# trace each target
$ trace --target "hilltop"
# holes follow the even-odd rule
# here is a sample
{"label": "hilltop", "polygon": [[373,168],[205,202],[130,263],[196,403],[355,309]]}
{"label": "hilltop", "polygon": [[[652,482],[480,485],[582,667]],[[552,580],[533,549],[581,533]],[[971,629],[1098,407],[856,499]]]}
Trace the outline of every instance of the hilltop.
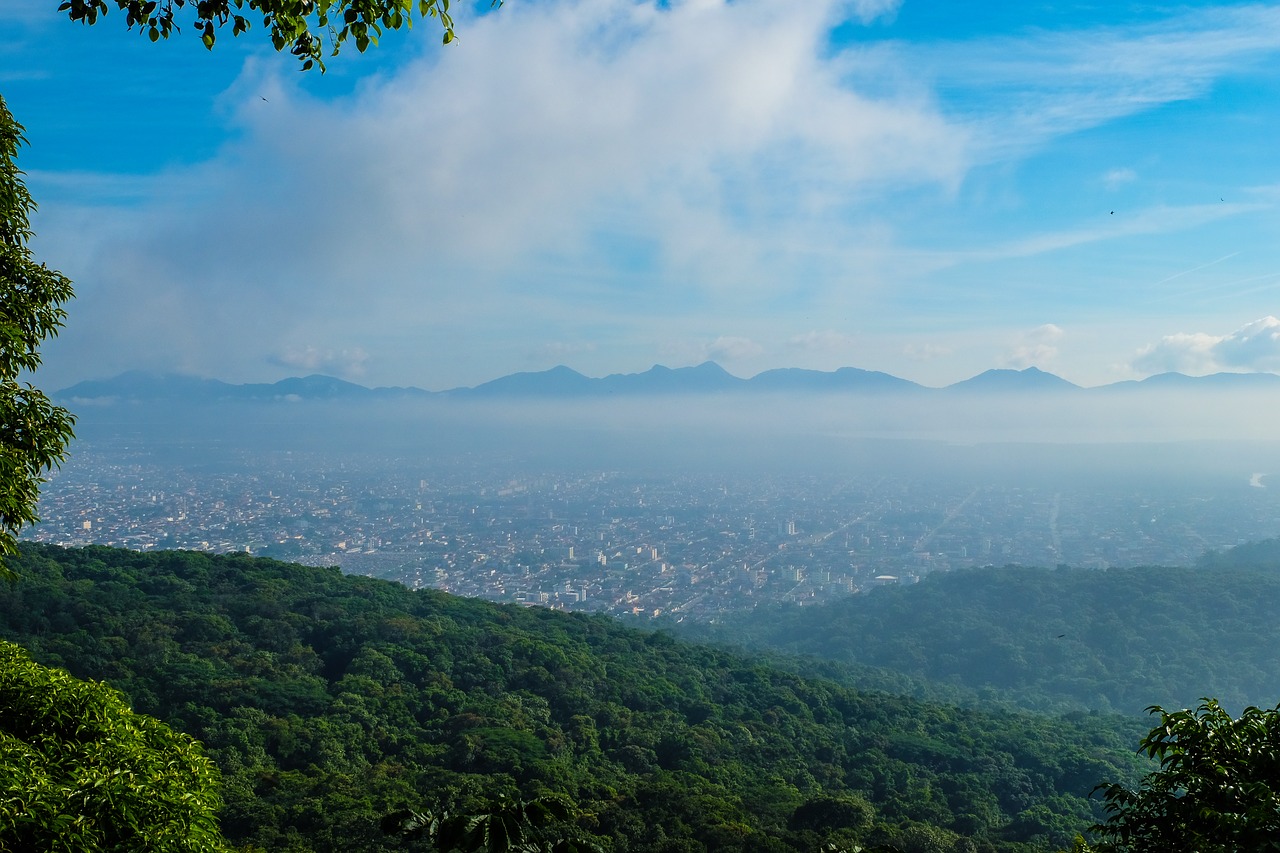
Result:
{"label": "hilltop", "polygon": [[1280,662],[1272,652],[1280,643],[1280,541],[1272,540],[1205,557],[1197,567],[1070,568],[986,567],[930,574],[912,586],[886,586],[830,603],[809,607],[775,606],[728,618],[712,629],[680,625],[689,635],[852,666],[884,669],[921,683],[948,685],[991,700],[999,697],[1031,709],[1090,710],[1139,714],[1148,706],[1193,707],[1201,697],[1210,696],[1237,710],[1248,705],[1271,707],[1280,699]]}
{"label": "hilltop", "polygon": [[504,794],[569,796],[587,816],[579,828],[613,850],[812,850],[824,843],[891,843],[919,851],[1023,851],[1055,849],[1099,817],[1087,794],[1101,779],[1132,779],[1139,768],[1131,751],[1142,723],[1090,715],[1062,719],[961,709],[858,690],[785,672],[756,659],[624,627],[607,618],[498,605],[268,560],[187,552],[140,553],[100,548],[73,550],[27,545],[15,566],[23,580],[0,592],[0,633],[30,649],[37,660],[114,684],[141,710],[201,739],[224,774],[222,828],[230,841],[275,850],[397,849],[377,828],[378,817],[406,804],[474,810]]}

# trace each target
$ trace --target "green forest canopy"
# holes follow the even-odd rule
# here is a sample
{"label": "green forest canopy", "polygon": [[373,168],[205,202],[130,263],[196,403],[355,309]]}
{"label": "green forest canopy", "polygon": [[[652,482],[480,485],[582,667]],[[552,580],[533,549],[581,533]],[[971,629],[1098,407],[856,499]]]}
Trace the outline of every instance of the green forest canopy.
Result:
{"label": "green forest canopy", "polygon": [[153,851],[157,853],[217,853],[226,849],[217,826],[217,770],[196,742],[154,719],[132,712],[119,694],[104,684],[77,680],[64,671],[37,665],[21,648],[0,639],[0,851]]}
{"label": "green forest canopy", "polygon": [[620,626],[607,618],[491,604],[320,569],[249,558],[182,552],[138,553],[100,548],[70,550],[28,545],[18,564],[23,581],[0,592],[0,635],[28,647],[36,660],[117,686],[137,709],[201,740],[223,775],[221,828],[230,842],[275,850],[404,849],[379,829],[380,818],[406,806],[477,814],[500,798],[566,797],[582,810],[577,829],[613,850],[813,850],[823,844],[894,844],[908,851],[1024,851],[1057,849],[1102,816],[1088,794],[1100,780],[1135,782],[1144,766],[1131,750],[1145,728],[1143,721],[1080,714],[1067,718],[967,710],[852,689],[779,671],[761,661]]}
{"label": "green forest canopy", "polygon": [[917,585],[887,586],[825,605],[764,607],[707,630],[698,626],[680,626],[690,636],[832,661],[848,666],[880,668],[931,685],[947,685],[983,701],[1006,700],[1036,710],[1096,710],[1138,715],[1151,704],[1189,708],[1208,695],[1237,711],[1247,705],[1272,706],[1280,696],[1280,659],[1272,651],[1280,645],[1280,543],[1273,541],[1206,556],[1195,568],[1142,567],[1106,569],[993,567],[927,575]]}

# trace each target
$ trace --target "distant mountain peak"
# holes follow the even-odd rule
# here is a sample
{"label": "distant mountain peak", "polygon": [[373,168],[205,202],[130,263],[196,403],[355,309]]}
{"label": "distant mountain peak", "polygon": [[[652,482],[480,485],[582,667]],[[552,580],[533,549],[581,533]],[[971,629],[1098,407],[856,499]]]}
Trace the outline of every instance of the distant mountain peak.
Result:
{"label": "distant mountain peak", "polygon": [[531,372],[520,372],[495,379],[470,388],[457,388],[443,393],[453,396],[473,397],[530,396],[578,396],[589,393],[592,380],[580,373],[564,365],[558,365],[547,370]]}
{"label": "distant mountain peak", "polygon": [[747,381],[755,388],[772,391],[866,392],[919,391],[925,389],[916,383],[885,373],[850,367],[843,367],[831,372],[797,368],[783,368],[764,371]]}
{"label": "distant mountain peak", "polygon": [[748,379],[738,378],[710,359],[696,365],[673,368],[657,364],[640,373],[616,373],[593,379],[563,364],[539,371],[513,373],[476,386],[431,393],[415,387],[373,388],[323,374],[287,378],[273,383],[232,384],[219,380],[172,373],[130,370],[108,379],[83,381],[54,393],[54,398],[70,406],[140,402],[194,403],[396,399],[437,397],[463,399],[530,399],[611,398],[627,396],[762,394],[882,395],[886,394],[952,392],[1010,395],[1049,393],[1100,393],[1106,395],[1149,392],[1161,389],[1193,391],[1271,391],[1280,388],[1280,375],[1269,373],[1218,373],[1199,377],[1168,373],[1086,389],[1036,367],[992,369],[943,388],[931,388],[882,372],[844,366],[833,371],[782,367],[764,371]]}
{"label": "distant mountain peak", "polygon": [[69,403],[156,402],[215,403],[222,402],[333,399],[356,399],[374,396],[402,396],[428,393],[417,389],[371,389],[352,382],[321,374],[287,378],[274,383],[231,384],[222,381],[179,374],[161,374],[133,369],[109,379],[84,381],[55,392],[54,399]]}
{"label": "distant mountain peak", "polygon": [[968,379],[947,386],[947,390],[978,391],[1048,391],[1081,390],[1079,386],[1053,374],[1041,370],[1034,365],[1020,370],[1005,368],[991,369]]}
{"label": "distant mountain peak", "polygon": [[1198,376],[1193,376],[1177,372],[1166,372],[1153,375],[1140,380],[1126,380],[1102,386],[1098,390],[1109,392],[1190,391],[1240,391],[1273,390],[1280,388],[1280,375],[1267,372],[1240,373],[1222,372]]}

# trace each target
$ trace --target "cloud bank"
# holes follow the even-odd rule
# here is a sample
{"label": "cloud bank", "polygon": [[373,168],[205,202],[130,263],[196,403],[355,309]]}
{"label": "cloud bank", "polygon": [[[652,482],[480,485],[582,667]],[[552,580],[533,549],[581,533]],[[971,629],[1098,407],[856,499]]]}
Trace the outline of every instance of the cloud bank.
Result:
{"label": "cloud bank", "polygon": [[[539,324],[553,341],[597,312],[672,315],[693,300],[711,306],[733,301],[744,312],[796,285],[796,273],[821,280],[861,253],[843,213],[893,188],[955,185],[966,169],[966,132],[945,119],[927,98],[865,93],[827,57],[829,32],[843,20],[868,21],[893,11],[895,3],[688,0],[670,5],[594,0],[554,0],[535,4],[509,3],[498,13],[466,21],[463,44],[364,82],[353,97],[323,102],[252,61],[226,100],[242,136],[197,170],[166,176],[148,203],[101,217],[77,272],[98,327],[123,309],[182,331],[155,342],[193,364],[208,363],[230,336],[243,342],[243,358],[285,363],[255,342],[274,336],[271,353],[303,351],[321,337],[339,350],[377,352],[393,338],[417,340],[420,364],[433,361],[432,345],[460,326],[481,327],[501,345],[504,330]],[[734,338],[729,323],[699,333]],[[61,210],[62,222],[99,212]]]}
{"label": "cloud bank", "polygon": [[1131,363],[1134,369],[1143,373],[1179,372],[1191,375],[1200,375],[1223,371],[1280,371],[1280,320],[1273,316],[1267,316],[1249,323],[1227,335],[1214,335],[1202,332],[1173,334],[1143,348],[1137,354]]}
{"label": "cloud bank", "polygon": [[1002,360],[1002,366],[1010,368],[1023,369],[1033,366],[1046,367],[1054,361],[1058,354],[1058,345],[1065,336],[1064,330],[1054,324],[1045,324],[1018,334]]}
{"label": "cloud bank", "polygon": [[288,349],[274,355],[272,361],[281,366],[294,370],[300,370],[313,373],[318,372],[344,378],[358,378],[364,376],[369,356],[362,348],[334,350],[313,346],[307,346],[300,348]]}
{"label": "cloud bank", "polygon": [[[917,213],[967,219],[967,183],[985,163],[1014,164],[1055,137],[1208,91],[1219,77],[1280,48],[1280,12],[1264,6],[1189,12],[1153,25],[900,43],[885,35],[899,8],[896,0],[674,0],[510,0],[499,13],[465,19],[460,43],[362,78],[350,96],[335,96],[252,58],[222,103],[232,133],[213,159],[131,180],[139,196],[106,193],[78,208],[61,204],[41,214],[42,244],[77,281],[81,292],[66,333],[47,362],[107,374],[139,366],[244,379],[276,378],[280,366],[369,375],[374,383],[451,387],[580,356],[588,373],[638,370],[670,351],[764,366],[766,356],[838,357],[892,326],[894,357],[910,335],[929,335],[911,354],[926,361],[956,350],[944,335],[993,305],[1022,312],[999,328],[1017,328],[1049,313],[996,277],[941,284],[932,277],[967,264],[994,264],[1111,240],[1200,227],[1228,215],[1227,205],[1148,207],[1149,213],[1069,225],[993,229],[977,247],[920,224]],[[983,359],[1017,366],[1054,358],[1059,340],[1047,325],[1014,342],[993,334]],[[1195,349],[1175,342],[1142,359]],[[1105,180],[1121,187],[1134,173],[1117,169]],[[921,316],[935,319],[933,328],[910,328]],[[912,318],[891,315],[906,302]]]}

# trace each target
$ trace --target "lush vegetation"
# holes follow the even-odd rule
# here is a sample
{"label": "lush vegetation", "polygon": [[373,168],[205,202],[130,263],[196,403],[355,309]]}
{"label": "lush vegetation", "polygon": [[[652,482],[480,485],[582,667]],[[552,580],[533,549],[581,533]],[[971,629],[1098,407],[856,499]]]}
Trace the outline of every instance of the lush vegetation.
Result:
{"label": "lush vegetation", "polygon": [[107,853],[216,853],[225,849],[215,819],[218,804],[215,768],[196,743],[152,718],[132,712],[117,693],[105,685],[73,679],[67,672],[36,665],[19,646],[0,640],[0,851],[103,851]]}
{"label": "lush vegetation", "polygon": [[1280,706],[1267,710],[1249,706],[1235,719],[1213,700],[1207,700],[1195,708],[1172,712],[1153,707],[1161,722],[1141,741],[1141,749],[1159,762],[1159,768],[1147,776],[1136,792],[1114,782],[1105,788],[1105,803],[1110,816],[1100,831],[1105,841],[1098,849],[1122,853],[1226,853],[1280,850]]}
{"label": "lush vegetation", "polygon": [[764,608],[711,630],[688,628],[691,636],[834,661],[848,666],[879,667],[918,684],[949,685],[980,701],[1007,700],[1037,710],[1092,709],[1138,715],[1148,706],[1191,707],[1208,695],[1237,710],[1247,705],[1271,706],[1280,695],[1280,659],[1273,651],[1280,643],[1280,570],[1280,552],[1275,542],[1208,556],[1197,568],[1056,569],[988,568],[929,575],[915,585],[882,587],[826,606]]}
{"label": "lush vegetation", "polygon": [[366,578],[246,557],[24,546],[18,584],[0,590],[0,634],[27,647],[38,661],[113,684],[141,711],[201,739],[223,776],[221,826],[230,842],[272,850],[405,849],[405,837],[385,835],[380,820],[407,807],[434,814],[491,814],[503,804],[559,796],[577,805],[575,832],[613,850],[813,850],[824,844],[893,844],[904,851],[1043,850],[1060,846],[1103,815],[1088,795],[1099,781],[1135,782],[1144,768],[1132,750],[1145,726],[1092,714],[1053,719],[1026,714],[988,714],[855,690],[787,673],[738,655],[620,626],[606,618],[494,605]]}
{"label": "lush vegetation", "polygon": [[24,144],[23,130],[0,96],[0,579],[11,576],[3,557],[16,553],[18,530],[36,521],[36,502],[44,474],[63,460],[75,419],[28,382],[20,381],[41,365],[40,345],[59,331],[65,318],[64,304],[72,297],[72,284],[66,277],[36,261],[28,244],[32,237],[29,218],[36,208],[15,161],[20,147]]}

